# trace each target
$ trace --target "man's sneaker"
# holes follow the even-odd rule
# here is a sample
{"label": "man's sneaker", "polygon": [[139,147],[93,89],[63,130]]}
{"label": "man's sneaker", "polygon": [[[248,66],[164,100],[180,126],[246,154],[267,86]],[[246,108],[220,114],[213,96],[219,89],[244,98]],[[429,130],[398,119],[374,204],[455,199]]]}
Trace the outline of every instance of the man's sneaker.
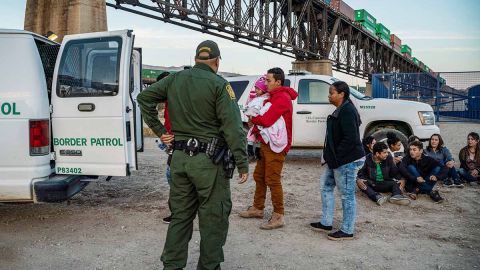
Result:
{"label": "man's sneaker", "polygon": [[377,195],[376,198],[376,203],[380,206],[384,204],[384,203],[388,201],[388,197],[380,195]]}
{"label": "man's sneaker", "polygon": [[443,185],[446,187],[452,187],[454,186],[452,180],[448,178],[444,180]]}
{"label": "man's sneaker", "polygon": [[169,216],[162,219],[163,223],[168,224],[170,223],[172,219],[172,215]]}
{"label": "man's sneaker", "polygon": [[458,179],[454,179],[453,182],[453,186],[459,188],[464,188],[464,184]]}
{"label": "man's sneaker", "polygon": [[243,211],[242,210],[239,214],[240,217],[245,218],[263,218],[264,216],[264,210],[262,210],[258,209],[253,206],[250,206],[247,210]]}
{"label": "man's sneaker", "polygon": [[260,226],[260,229],[269,230],[280,228],[284,226],[285,225],[284,216],[284,215],[273,212],[272,216],[268,222]]}
{"label": "man's sneaker", "polygon": [[440,195],[438,191],[433,191],[429,194],[431,198],[435,203],[442,203],[444,200]]}
{"label": "man's sneaker", "polygon": [[400,205],[409,205],[411,201],[406,197],[402,195],[395,195],[391,197],[390,196],[389,201],[390,203]]}
{"label": "man's sneaker", "polygon": [[349,234],[342,232],[344,231],[339,230],[339,231],[332,233],[330,233],[327,235],[328,239],[336,241],[347,240],[352,240],[353,238],[353,234]]}
{"label": "man's sneaker", "polygon": [[320,222],[316,222],[314,223],[310,223],[311,229],[315,231],[321,231],[328,232],[332,230],[332,226],[325,226]]}

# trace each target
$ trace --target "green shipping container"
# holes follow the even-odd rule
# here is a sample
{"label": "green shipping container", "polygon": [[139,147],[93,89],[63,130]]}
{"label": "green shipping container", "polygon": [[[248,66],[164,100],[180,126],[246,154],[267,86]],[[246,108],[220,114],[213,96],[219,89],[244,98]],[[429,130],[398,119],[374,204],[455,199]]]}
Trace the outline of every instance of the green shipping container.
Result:
{"label": "green shipping container", "polygon": [[370,32],[374,35],[375,35],[376,29],[374,28],[376,27],[368,23],[364,22],[359,22],[363,27],[365,29]]}
{"label": "green shipping container", "polygon": [[420,62],[417,58],[413,57],[412,60],[417,66],[418,66]]}
{"label": "green shipping container", "polygon": [[361,10],[355,10],[355,21],[364,22],[365,22],[372,25],[375,29],[376,25],[376,18],[374,17],[365,10],[363,9],[359,9]]}
{"label": "green shipping container", "polygon": [[389,38],[386,37],[382,35],[379,35],[379,36],[381,40],[382,41],[388,45],[390,45],[390,41]]}
{"label": "green shipping container", "polygon": [[164,72],[167,71],[171,73],[174,73],[178,71],[165,70],[149,69],[142,69],[142,79],[145,80],[151,81],[152,80],[156,80],[157,76]]}
{"label": "green shipping container", "polygon": [[405,53],[411,55],[412,53],[412,52],[411,48],[407,45],[402,45],[401,48],[401,53]]}
{"label": "green shipping container", "polygon": [[161,74],[165,70],[160,70],[146,69],[142,69],[142,78],[154,79],[158,78],[156,77]]}
{"label": "green shipping container", "polygon": [[376,34],[379,35],[386,37],[388,39],[390,39],[390,30],[383,25],[384,24],[379,23],[377,24],[376,25]]}
{"label": "green shipping container", "polygon": [[443,78],[439,76],[439,78],[438,76],[441,85],[445,85],[446,84],[446,80]]}

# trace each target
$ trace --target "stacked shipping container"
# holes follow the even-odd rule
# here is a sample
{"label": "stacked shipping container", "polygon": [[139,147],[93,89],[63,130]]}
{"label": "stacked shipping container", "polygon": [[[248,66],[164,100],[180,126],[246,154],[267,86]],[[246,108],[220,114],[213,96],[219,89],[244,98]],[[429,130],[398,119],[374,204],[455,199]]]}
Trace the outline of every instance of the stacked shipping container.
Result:
{"label": "stacked shipping container", "polygon": [[374,36],[376,32],[376,18],[374,17],[365,10],[363,9],[359,10],[355,10],[355,21],[359,22],[366,30],[371,32]]}
{"label": "stacked shipping container", "polygon": [[406,58],[410,59],[423,70],[430,73],[431,69],[416,58],[412,58],[412,49],[407,45],[402,45],[402,42],[400,38],[394,34],[391,34],[389,29],[385,27],[382,23],[377,23],[376,17],[374,17],[364,9],[355,10],[343,1],[341,0],[323,0],[326,4],[331,6],[331,8],[342,14],[351,20],[357,22],[365,29],[373,34],[377,36],[384,42],[391,45],[394,50],[402,54]]}
{"label": "stacked shipping container", "polygon": [[415,64],[418,66],[420,61],[415,57],[413,57],[412,60],[414,63]]}
{"label": "stacked shipping container", "polygon": [[376,26],[376,33],[377,35],[381,40],[387,44],[391,43],[390,42],[390,30],[383,25],[382,23],[378,23]]}
{"label": "stacked shipping container", "polygon": [[406,44],[401,46],[401,52],[406,58],[411,59],[412,53],[412,52],[411,48],[407,45]]}
{"label": "stacked shipping container", "polygon": [[355,19],[355,10],[343,1],[341,0],[331,0],[330,6],[335,10],[339,12],[344,15],[352,21],[356,20]]}
{"label": "stacked shipping container", "polygon": [[401,53],[401,39],[397,36],[393,34],[391,34],[390,37],[390,44],[393,48],[393,49],[399,53]]}

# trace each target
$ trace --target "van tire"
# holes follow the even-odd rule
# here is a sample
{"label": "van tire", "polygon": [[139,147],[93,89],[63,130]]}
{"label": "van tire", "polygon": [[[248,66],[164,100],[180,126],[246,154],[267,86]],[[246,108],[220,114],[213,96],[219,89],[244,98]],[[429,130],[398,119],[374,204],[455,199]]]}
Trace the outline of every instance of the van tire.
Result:
{"label": "van tire", "polygon": [[404,149],[407,149],[408,147],[408,139],[406,135],[402,132],[398,130],[385,128],[386,129],[381,129],[377,131],[372,134],[369,135],[372,135],[374,137],[377,142],[384,141],[386,144],[387,137],[387,133],[391,132],[395,134],[400,140],[402,143]]}

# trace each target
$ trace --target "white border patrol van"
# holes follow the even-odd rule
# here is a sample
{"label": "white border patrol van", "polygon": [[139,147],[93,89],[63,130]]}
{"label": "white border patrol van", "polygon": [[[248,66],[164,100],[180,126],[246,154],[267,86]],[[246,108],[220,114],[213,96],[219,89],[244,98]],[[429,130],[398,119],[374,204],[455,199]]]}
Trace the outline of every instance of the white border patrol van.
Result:
{"label": "white border patrol van", "polygon": [[18,30],[0,30],[0,131],[0,202],[57,202],[66,200],[80,191],[91,181],[101,176],[127,176],[132,171],[137,169],[137,151],[143,151],[142,118],[135,98],[141,92],[141,50],[133,48],[134,36],[131,30],[92,33],[66,36],[60,45],[34,33]]}
{"label": "white border patrol van", "polygon": [[[378,141],[386,140],[386,132],[393,132],[401,139],[405,148],[409,135],[416,135],[422,140],[428,140],[432,134],[441,132],[435,124],[435,119],[432,107],[428,104],[410,101],[386,99],[373,99],[351,88],[351,99],[360,114],[362,122],[360,129],[362,136],[372,135]],[[314,75],[304,72],[295,72],[286,76],[285,85],[295,89],[299,95],[293,102],[292,133],[292,146],[303,148],[322,148],[324,144],[327,118],[336,108],[328,102],[328,93],[330,85],[339,79],[330,76]],[[259,76],[226,77],[230,83],[238,99],[238,103],[242,112],[245,105],[250,92]],[[242,113],[242,120],[246,123],[248,118]]]}

